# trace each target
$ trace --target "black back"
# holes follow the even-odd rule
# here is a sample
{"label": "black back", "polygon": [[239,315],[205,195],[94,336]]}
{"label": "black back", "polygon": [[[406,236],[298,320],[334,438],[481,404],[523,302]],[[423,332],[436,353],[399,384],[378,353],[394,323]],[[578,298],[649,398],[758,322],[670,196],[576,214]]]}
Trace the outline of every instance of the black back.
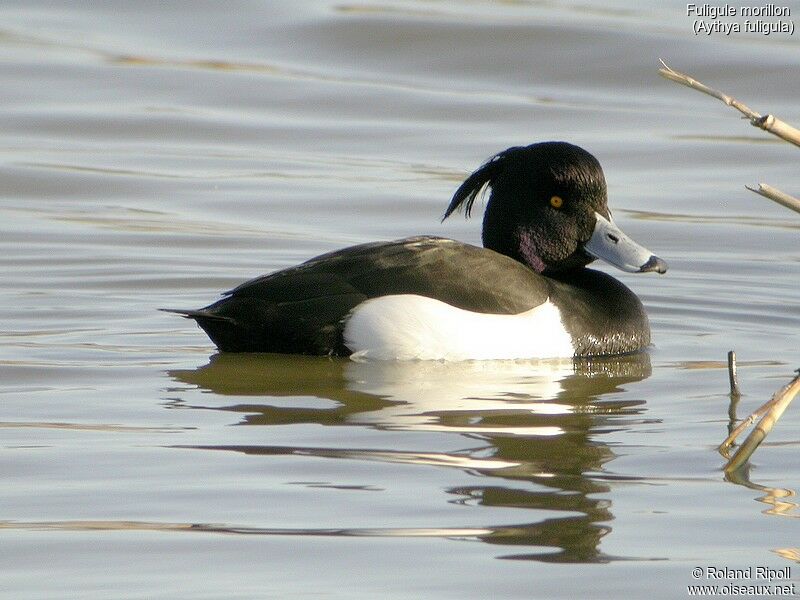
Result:
{"label": "black back", "polygon": [[550,282],[515,260],[492,251],[448,239],[425,236],[391,242],[362,244],[320,256],[300,265],[251,280],[226,293],[223,299],[199,311],[183,311],[185,315],[194,318],[222,351],[251,351],[349,355],[349,350],[342,345],[342,321],[355,306],[369,298],[394,294],[414,294],[431,297],[466,310],[498,314],[514,314],[525,311],[544,302],[550,294]]}

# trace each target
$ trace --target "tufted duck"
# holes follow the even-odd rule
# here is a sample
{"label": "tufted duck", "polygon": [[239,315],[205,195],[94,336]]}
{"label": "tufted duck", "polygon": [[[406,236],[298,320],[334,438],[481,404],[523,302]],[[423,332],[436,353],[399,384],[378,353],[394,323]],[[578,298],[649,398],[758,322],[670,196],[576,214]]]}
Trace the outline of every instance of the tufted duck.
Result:
{"label": "tufted duck", "polygon": [[382,360],[431,359],[457,360],[577,357],[628,353],[642,349],[650,343],[649,323],[641,302],[626,286],[607,274],[585,267],[598,257],[627,272],[666,272],[666,263],[625,235],[615,224],[608,209],[605,178],[598,160],[580,147],[563,142],[545,142],[501,151],[472,173],[457,190],[443,218],[460,208],[469,216],[475,200],[488,185],[491,190],[483,221],[483,248],[448,239],[426,236],[358,245],[322,255],[297,266],[249,280],[227,293],[220,301],[198,310],[167,310],[195,320],[222,352],[268,352],[350,356]]}

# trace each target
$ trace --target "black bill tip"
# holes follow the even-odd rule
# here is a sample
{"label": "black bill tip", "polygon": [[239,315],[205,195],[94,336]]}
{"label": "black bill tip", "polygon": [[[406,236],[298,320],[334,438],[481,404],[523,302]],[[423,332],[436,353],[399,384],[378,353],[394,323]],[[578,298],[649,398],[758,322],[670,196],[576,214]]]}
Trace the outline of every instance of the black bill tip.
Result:
{"label": "black bill tip", "polygon": [[639,272],[652,272],[654,271],[660,274],[666,273],[668,267],[666,262],[654,255],[652,255],[645,264],[640,267]]}

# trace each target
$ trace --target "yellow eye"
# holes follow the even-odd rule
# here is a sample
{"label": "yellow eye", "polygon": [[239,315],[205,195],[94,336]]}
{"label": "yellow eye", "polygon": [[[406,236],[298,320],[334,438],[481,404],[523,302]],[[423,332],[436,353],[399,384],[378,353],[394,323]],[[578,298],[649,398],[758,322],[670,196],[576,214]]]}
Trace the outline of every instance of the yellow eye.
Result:
{"label": "yellow eye", "polygon": [[559,196],[555,195],[550,198],[550,205],[554,208],[558,209],[562,207],[563,203],[563,199]]}

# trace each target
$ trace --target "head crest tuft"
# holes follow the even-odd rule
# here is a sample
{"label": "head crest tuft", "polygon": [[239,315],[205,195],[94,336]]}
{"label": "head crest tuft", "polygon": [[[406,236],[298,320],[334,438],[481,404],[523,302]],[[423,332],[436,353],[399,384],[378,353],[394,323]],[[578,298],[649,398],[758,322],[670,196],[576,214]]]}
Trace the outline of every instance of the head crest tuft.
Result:
{"label": "head crest tuft", "polygon": [[467,178],[456,191],[441,221],[449,217],[452,213],[459,209],[463,209],[465,217],[470,217],[473,204],[478,196],[482,195],[485,189],[492,186],[495,179],[504,167],[504,160],[510,152],[517,148],[510,148],[493,156]]}

